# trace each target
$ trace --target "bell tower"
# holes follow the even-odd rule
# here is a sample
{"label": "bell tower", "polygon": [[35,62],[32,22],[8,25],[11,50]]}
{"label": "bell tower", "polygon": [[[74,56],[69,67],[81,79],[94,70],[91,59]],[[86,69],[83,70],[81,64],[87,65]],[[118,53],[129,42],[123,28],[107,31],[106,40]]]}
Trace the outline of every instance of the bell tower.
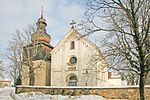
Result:
{"label": "bell tower", "polygon": [[[50,86],[51,84],[51,57],[50,53],[53,48],[54,47],[50,44],[51,38],[51,37],[46,31],[47,22],[46,21],[43,16],[43,7],[42,7],[40,19],[39,17],[36,24],[37,26],[36,32],[31,35],[31,43],[27,45],[27,46],[23,48],[24,50],[23,59],[26,64],[23,70],[27,73],[22,75],[24,79],[22,79],[22,84],[25,85],[31,85],[29,84],[32,79],[34,80],[34,84],[32,85],[46,86]],[[30,74],[32,74],[32,78],[31,80]],[[32,70],[32,73],[31,72]]]}
{"label": "bell tower", "polygon": [[38,18],[36,25],[37,25],[37,29],[36,32],[31,35],[31,40],[33,45],[34,44],[38,45],[38,52],[34,59],[35,60],[39,60],[44,59],[42,60],[51,59],[49,58],[44,57],[47,55],[47,57],[51,55],[49,55],[50,51],[54,48],[53,47],[50,43],[51,39],[51,36],[46,32],[46,28],[47,24],[46,21],[43,16],[43,8],[42,6],[41,16],[42,17]]}

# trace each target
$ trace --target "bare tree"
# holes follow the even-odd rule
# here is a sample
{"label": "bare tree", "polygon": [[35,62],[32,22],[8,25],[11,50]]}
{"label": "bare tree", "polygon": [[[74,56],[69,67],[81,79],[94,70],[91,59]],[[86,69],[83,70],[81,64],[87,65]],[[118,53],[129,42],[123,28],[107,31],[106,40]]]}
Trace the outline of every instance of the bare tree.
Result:
{"label": "bare tree", "polygon": [[33,42],[24,47],[23,48],[23,59],[24,63],[26,66],[24,67],[28,66],[28,71],[30,71],[26,73],[29,74],[29,85],[34,86],[35,80],[35,70],[40,69],[42,65],[42,61],[37,65],[39,66],[34,66],[34,61],[39,59],[36,59],[40,57],[38,56],[43,56],[42,59],[39,60],[44,60],[47,55],[39,55],[44,52],[40,51],[41,46],[38,41],[35,42],[33,44]]}
{"label": "bare tree", "polygon": [[[42,61],[39,62],[37,66],[34,65],[36,60],[40,60],[44,60],[49,62],[50,61],[49,48],[48,50],[43,48],[44,41],[42,41],[36,40],[32,41],[34,37],[33,38],[32,33],[35,33],[40,36],[41,34],[40,35],[39,30],[41,33],[41,29],[40,31],[38,27],[37,31],[34,26],[35,25],[31,25],[27,28],[29,29],[23,29],[22,31],[18,30],[15,32],[17,33],[10,42],[10,44],[8,48],[7,58],[12,62],[11,66],[12,68],[12,72],[11,74],[14,79],[14,83],[15,83],[19,81],[20,85],[21,84],[21,80],[25,79],[29,80],[29,85],[34,85],[35,83],[35,71],[36,73],[36,77],[38,73],[36,71],[40,69],[43,64]],[[47,85],[50,83],[46,83]],[[48,43],[47,45],[49,46]],[[22,77],[23,76],[25,77]]]}
{"label": "bare tree", "polygon": [[10,62],[11,60],[10,69],[10,76],[13,78],[14,82],[14,87],[16,84],[20,84],[17,82],[17,80],[21,75],[22,60],[21,55],[21,50],[18,46],[17,48],[17,44],[12,42],[9,44],[9,46],[7,50],[6,57],[7,57]]}
{"label": "bare tree", "polygon": [[4,76],[5,68],[3,64],[3,61],[0,61],[0,76],[3,80]]}
{"label": "bare tree", "polygon": [[150,51],[149,53],[150,47],[149,31],[150,23],[150,1],[148,0],[87,0],[85,4],[86,9],[87,9],[85,13],[85,19],[86,20],[82,21],[82,27],[87,33],[87,34],[83,36],[86,36],[100,31],[105,32],[105,38],[103,41],[105,44],[105,51],[106,57],[109,57],[111,62],[112,66],[118,66],[114,69],[118,68],[118,72],[122,70],[126,72],[131,73],[136,76],[137,80],[139,79],[140,100],[144,100],[144,89],[145,81],[146,77],[149,72],[150,68],[149,59]]}
{"label": "bare tree", "polygon": [[[38,51],[36,49],[37,49],[35,45],[31,48],[34,48],[34,49],[32,49],[32,52],[29,45],[31,44],[31,33],[35,32],[35,27],[32,25],[31,25],[27,28],[29,29],[23,29],[22,31],[16,30],[16,32],[17,34],[13,36],[12,40],[9,41],[9,45],[7,50],[8,52],[6,53],[6,57],[11,61],[11,65],[10,65],[12,69],[11,73],[10,73],[14,80],[14,85],[17,84],[17,81],[21,81],[22,75],[22,73],[24,73],[22,68],[26,63],[26,65],[30,65],[29,68],[30,69],[29,72],[29,76],[30,80],[34,81],[34,76],[31,76],[31,73],[34,73],[33,68],[33,62],[32,64],[33,59],[31,58],[35,57],[35,56],[37,52],[34,51]],[[33,85],[33,82],[30,82],[30,85]],[[21,84],[21,82],[18,83]],[[25,51],[26,49],[26,53]]]}

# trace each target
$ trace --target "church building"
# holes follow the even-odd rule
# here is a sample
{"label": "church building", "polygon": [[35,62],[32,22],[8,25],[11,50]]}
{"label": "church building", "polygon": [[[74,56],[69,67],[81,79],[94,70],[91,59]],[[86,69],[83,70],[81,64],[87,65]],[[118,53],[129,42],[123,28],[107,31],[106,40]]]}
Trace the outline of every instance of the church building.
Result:
{"label": "church building", "polygon": [[[86,38],[81,35],[75,27],[75,22],[72,22],[69,30],[61,40],[53,47],[50,43],[51,39],[50,35],[46,33],[46,29],[45,28],[47,25],[46,21],[43,17],[43,15],[40,16],[42,17],[38,19],[36,32],[32,34],[31,39],[32,43],[25,47],[24,48],[25,51],[24,56],[25,56],[23,61],[28,63],[24,64],[22,76],[22,85],[28,85],[49,86],[103,86],[107,84],[108,80],[108,72],[105,70],[108,68],[108,64],[103,55],[98,47]],[[34,53],[28,53],[28,51],[32,51]],[[34,84],[30,83],[34,82]]]}
{"label": "church building", "polygon": [[72,26],[67,33],[54,48],[51,52],[51,80],[51,85],[56,86],[93,86],[104,85],[101,83],[103,83],[107,82],[108,78],[108,74],[106,71],[108,65],[105,59],[100,51],[98,47],[91,42],[80,34],[76,29],[74,25],[72,25]]}

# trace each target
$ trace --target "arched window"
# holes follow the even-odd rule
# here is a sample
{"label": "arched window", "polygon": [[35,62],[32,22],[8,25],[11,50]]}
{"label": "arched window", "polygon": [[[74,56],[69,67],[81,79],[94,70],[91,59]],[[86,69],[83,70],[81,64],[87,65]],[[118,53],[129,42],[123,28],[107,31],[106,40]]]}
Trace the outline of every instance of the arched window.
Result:
{"label": "arched window", "polygon": [[75,43],[76,42],[72,41],[70,47],[71,51],[73,49],[75,49]]}
{"label": "arched window", "polygon": [[68,80],[68,86],[77,86],[77,77],[74,75],[69,75]]}

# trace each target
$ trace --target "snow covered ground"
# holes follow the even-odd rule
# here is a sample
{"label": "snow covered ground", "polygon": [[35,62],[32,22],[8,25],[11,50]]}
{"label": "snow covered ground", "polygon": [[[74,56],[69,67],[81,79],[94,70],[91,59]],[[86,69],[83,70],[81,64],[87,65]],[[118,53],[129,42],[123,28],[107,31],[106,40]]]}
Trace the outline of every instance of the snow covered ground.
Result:
{"label": "snow covered ground", "polygon": [[8,87],[4,88],[0,88],[0,100],[103,100],[105,99],[100,96],[94,95],[89,95],[73,96],[69,96],[57,95],[53,95],[45,94],[38,92],[34,93],[36,92],[24,93],[17,94],[13,93],[16,91],[14,91],[15,89],[11,87]]}
{"label": "snow covered ground", "polygon": [[32,93],[21,93],[16,95],[17,98],[15,99],[20,100],[26,100],[24,99],[29,100],[104,100],[104,98],[100,97],[102,96],[92,95],[88,95],[74,96],[69,96],[55,95],[48,95],[41,93],[34,93],[30,92]]}
{"label": "snow covered ground", "polygon": [[14,100],[11,96],[11,95],[14,91],[14,88],[9,88],[11,87],[7,88],[0,88],[0,100]]}

